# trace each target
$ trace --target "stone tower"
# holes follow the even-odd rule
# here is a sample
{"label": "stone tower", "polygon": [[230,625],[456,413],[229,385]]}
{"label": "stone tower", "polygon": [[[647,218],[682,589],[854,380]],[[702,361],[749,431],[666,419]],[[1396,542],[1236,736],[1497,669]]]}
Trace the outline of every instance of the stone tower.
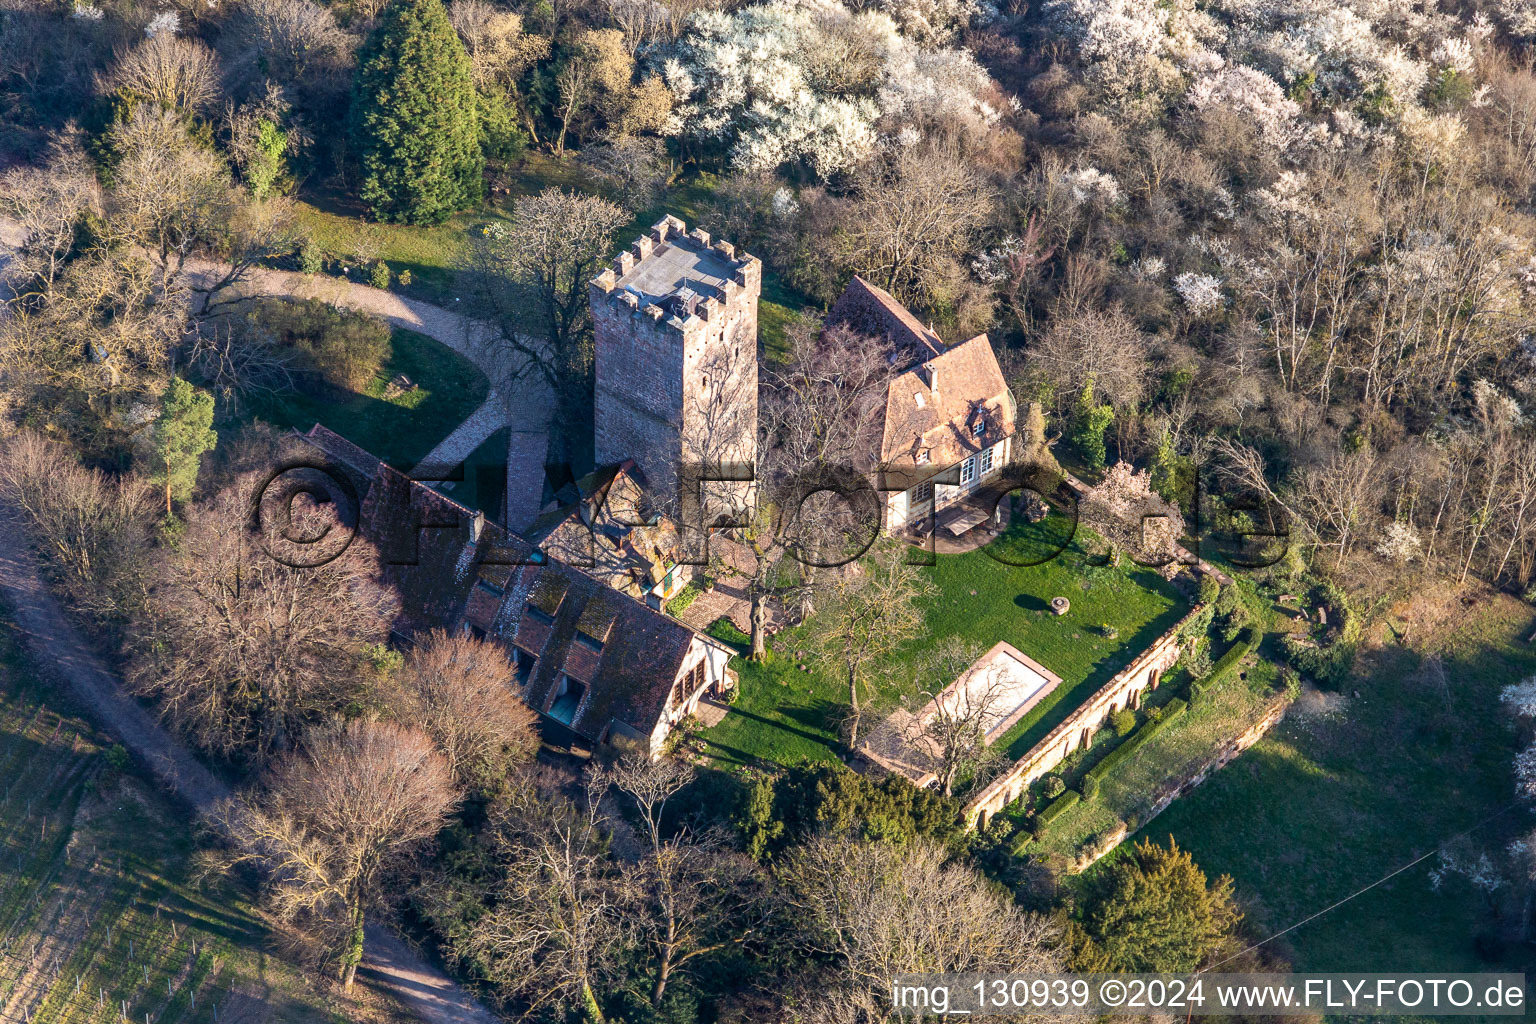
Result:
{"label": "stone tower", "polygon": [[646,476],[650,493],[668,506],[676,502],[682,465],[709,467],[755,465],[757,412],[757,304],[761,288],[761,261],[698,229],[688,232],[683,221],[667,215],[591,282],[589,293],[595,336],[595,459],[600,466],[633,459]]}

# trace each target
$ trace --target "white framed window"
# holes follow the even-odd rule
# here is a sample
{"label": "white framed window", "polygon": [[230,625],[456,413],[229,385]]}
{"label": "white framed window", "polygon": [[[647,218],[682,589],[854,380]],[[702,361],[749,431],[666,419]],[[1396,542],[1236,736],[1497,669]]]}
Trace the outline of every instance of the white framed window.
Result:
{"label": "white framed window", "polygon": [[986,433],[986,423],[984,419],[978,418],[973,426],[973,433],[975,437],[980,438]]}
{"label": "white framed window", "polygon": [[977,464],[975,455],[963,461],[960,466],[960,484],[963,485],[974,483],[976,476]]}
{"label": "white framed window", "polygon": [[934,492],[934,486],[931,481],[919,484],[910,491],[909,507],[918,507],[929,503],[933,500]]}
{"label": "white framed window", "polygon": [[915,462],[919,465],[930,463],[930,453],[927,449],[917,451]]}
{"label": "white framed window", "polygon": [[994,448],[988,448],[978,454],[978,467],[980,476],[985,476],[993,471],[995,450]]}

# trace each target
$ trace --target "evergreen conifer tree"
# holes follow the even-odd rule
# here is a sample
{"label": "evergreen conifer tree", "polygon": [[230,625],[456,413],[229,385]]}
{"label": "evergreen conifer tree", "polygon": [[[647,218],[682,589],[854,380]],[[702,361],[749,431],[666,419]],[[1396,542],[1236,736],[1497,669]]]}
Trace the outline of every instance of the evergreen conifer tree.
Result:
{"label": "evergreen conifer tree", "polygon": [[362,171],[360,194],[378,220],[422,224],[435,223],[481,200],[483,159],[480,148],[476,101],[469,58],[448,19],[441,0],[390,0],[379,23],[362,50],[353,94],[351,124],[353,146]]}
{"label": "evergreen conifer tree", "polygon": [[173,377],[162,399],[161,414],[154,428],[154,446],[158,463],[156,476],[163,485],[167,516],[172,515],[172,498],[184,501],[190,497],[196,483],[202,454],[216,446],[218,434],[211,429],[214,407],[212,395],[193,386],[179,377]]}

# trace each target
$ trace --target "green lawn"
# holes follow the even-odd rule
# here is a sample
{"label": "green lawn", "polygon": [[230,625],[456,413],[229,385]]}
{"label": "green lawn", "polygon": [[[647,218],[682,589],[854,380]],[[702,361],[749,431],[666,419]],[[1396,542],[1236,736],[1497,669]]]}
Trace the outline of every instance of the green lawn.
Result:
{"label": "green lawn", "polygon": [[[1016,525],[983,550],[937,558],[937,564],[923,569],[939,590],[924,602],[926,632],[878,672],[875,692],[867,694],[866,730],[903,697],[919,690],[913,671],[922,652],[941,640],[957,636],[984,649],[1003,639],[1061,676],[1064,682],[1001,740],[1015,759],[1177,620],[1187,609],[1179,594],[1155,572],[1126,563],[1121,568],[1093,567],[1075,538],[1060,555],[1033,566],[1006,564],[1040,560],[1059,548],[1068,534],[1063,517],[1055,514],[1037,526]],[[712,757],[725,764],[792,763],[802,759],[831,760],[843,753],[836,729],[847,704],[846,687],[835,670],[811,655],[807,638],[817,625],[815,618],[773,639],[771,660],[762,665],[734,661],[741,676],[741,695],[723,722],[703,734]],[[1057,595],[1069,598],[1072,610],[1059,618],[1049,611],[1048,601]],[[1100,632],[1106,622],[1119,632],[1113,641]]]}
{"label": "green lawn", "polygon": [[[305,393],[293,392],[247,408],[245,418],[257,418],[277,426],[307,430],[318,422],[395,466],[407,468],[415,464],[483,402],[489,384],[474,364],[431,338],[406,330],[392,331],[390,357],[364,392],[324,399]],[[418,385],[417,389],[385,399],[387,380],[402,372]]]}
{"label": "green lawn", "polygon": [[[402,269],[411,271],[410,285],[391,284],[395,292],[453,308],[458,299],[469,300],[457,278],[466,253],[469,233],[491,221],[506,221],[517,197],[556,187],[597,193],[603,190],[572,160],[561,161],[545,154],[531,153],[504,177],[510,192],[492,195],[480,207],[453,216],[439,226],[415,226],[368,222],[365,209],[352,197],[330,190],[310,190],[298,202],[299,227],[332,258],[352,267],[350,279],[366,281],[366,272],[359,267],[383,259],[397,276]],[[615,254],[666,214],[678,215],[692,228],[701,225],[708,229],[708,200],[719,184],[718,177],[703,171],[678,181],[657,206],[637,212],[630,222],[614,232],[613,247]],[[809,302],[783,285],[772,271],[765,267],[762,297],[759,304],[759,331],[767,359],[780,362],[786,353],[785,324]],[[334,263],[326,271],[340,273]]]}
{"label": "green lawn", "polygon": [[128,1019],[169,1023],[213,1021],[217,1005],[222,1020],[265,1019],[306,1024],[360,1019],[356,1013],[333,1007],[295,970],[269,952],[274,937],[251,907],[249,891],[218,879],[196,880],[189,818],[131,765],[123,772],[105,754],[108,741],[58,703],[51,690],[32,676],[9,621],[0,620],[0,937],[0,1003],[7,1019],[79,1024],[120,1020],[125,1003]]}
{"label": "green lawn", "polygon": [[[1477,846],[1497,856],[1513,833],[1532,827],[1526,809],[1513,807],[1511,760],[1518,744],[1497,696],[1501,687],[1536,670],[1536,651],[1523,641],[1533,628],[1530,608],[1501,597],[1474,611],[1455,606],[1455,627],[1441,653],[1450,685],[1444,696],[1420,676],[1420,654],[1392,644],[1369,657],[1346,692],[1331,698],[1332,708],[1308,710],[1306,697],[1265,739],[1155,820],[1148,834],[1160,842],[1172,835],[1209,874],[1233,874],[1253,932],[1264,937],[1340,900],[1494,814],[1504,813],[1472,834]],[[1451,879],[1436,893],[1427,880],[1434,857],[1284,937],[1280,950],[1289,953],[1298,971],[1536,970],[1530,950],[1512,946],[1501,964],[1479,961],[1471,944],[1475,935],[1491,926],[1484,902],[1462,879]]]}

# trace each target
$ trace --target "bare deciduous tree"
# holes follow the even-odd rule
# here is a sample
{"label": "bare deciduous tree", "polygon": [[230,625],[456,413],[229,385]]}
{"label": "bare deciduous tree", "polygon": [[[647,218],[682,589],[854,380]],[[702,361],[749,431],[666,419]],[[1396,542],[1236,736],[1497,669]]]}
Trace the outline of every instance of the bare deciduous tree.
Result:
{"label": "bare deciduous tree", "polygon": [[108,193],[108,228],[115,244],[143,246],[157,261],[163,280],[178,276],[197,245],[214,237],[226,217],[230,191],[227,171],[215,154],[192,139],[182,118],[171,112],[146,105],[138,106],[129,120],[112,127],[111,140],[118,157],[112,189]]}
{"label": "bare deciduous tree", "polygon": [[932,285],[947,275],[948,265],[970,250],[975,235],[991,211],[994,195],[990,188],[966,160],[955,152],[932,147],[896,147],[893,157],[870,165],[855,181],[855,203],[849,221],[844,258],[847,263],[906,303],[927,303]]}
{"label": "bare deciduous tree", "polygon": [[112,476],[81,466],[76,456],[63,444],[23,430],[6,440],[0,450],[0,493],[11,508],[21,513],[28,533],[40,544],[48,563],[67,592],[82,607],[98,618],[113,618],[133,611],[128,605],[140,591],[148,567],[149,533],[155,506],[152,488],[133,475]]}
{"label": "bare deciduous tree", "polygon": [[905,546],[892,542],[875,550],[870,556],[841,569],[827,588],[828,607],[823,609],[815,642],[822,654],[839,666],[845,675],[849,696],[849,750],[857,750],[861,713],[861,686],[866,672],[920,633],[925,616],[917,601],[935,592],[935,587],[920,567],[907,564]]}
{"label": "bare deciduous tree", "polygon": [[743,920],[754,894],[755,873],[749,861],[725,847],[724,837],[714,829],[698,834],[686,821],[669,830],[663,822],[667,801],[694,780],[693,767],[679,761],[632,756],[619,760],[606,774],[614,786],[634,800],[649,848],[634,879],[640,891],[628,917],[654,960],[654,975],[650,1000],[659,1007],[671,979],[701,958],[743,941],[749,931]]}
{"label": "bare deciduous tree", "polygon": [[503,647],[468,635],[433,630],[419,639],[407,656],[400,678],[403,718],[428,732],[445,756],[451,773],[461,783],[492,789],[510,766],[530,760],[539,746],[534,712],[518,698],[514,669]]}
{"label": "bare deciduous tree", "polygon": [[623,940],[623,911],[632,896],[609,862],[599,798],[606,785],[593,773],[582,804],[575,804],[534,781],[524,790],[515,791],[493,820],[494,846],[505,867],[492,892],[495,904],[477,923],[466,945],[483,965],[488,978],[531,1010],[564,1003],[597,1020],[602,1020],[595,993],[616,973]]}
{"label": "bare deciduous tree", "polygon": [[338,25],[331,9],[308,0],[242,0],[234,8],[219,40],[225,63],[245,70],[257,86],[263,79],[309,91],[327,87],[353,62],[354,39]]}
{"label": "bare deciduous tree", "polygon": [[[381,582],[378,552],[358,537],[338,557],[316,568],[292,568],[268,552],[282,540],[274,527],[258,535],[250,529],[251,511],[264,475],[250,472],[206,503],[190,508],[185,534],[151,586],[129,673],[136,692],[157,698],[163,714],[201,746],[221,755],[259,762],[292,744],[307,726],[367,697],[373,673],[368,647],[385,641],[398,604],[393,591]],[[294,523],[283,526],[297,539],[345,533],[335,509],[298,497],[293,501]]]}
{"label": "bare deciduous tree", "polygon": [[912,720],[908,743],[927,763],[946,796],[952,796],[957,781],[968,776],[974,780],[1003,757],[987,743],[987,733],[1002,712],[1008,684],[996,669],[972,675],[968,685],[943,696],[946,689],[968,672],[981,653],[978,646],[952,638],[931,651],[921,661],[918,670],[920,693],[927,700]]}
{"label": "bare deciduous tree", "polygon": [[1132,410],[1145,399],[1150,373],[1148,339],[1121,310],[1088,310],[1056,318],[1050,327],[1027,352],[1027,371],[1049,386],[1059,402],[1064,402],[1079,394],[1091,380],[1096,393],[1105,397],[1119,410]]}
{"label": "bare deciduous tree", "polygon": [[219,77],[218,63],[212,51],[196,39],[188,39],[171,32],[159,32],[145,40],[119,58],[111,73],[112,84],[133,94],[145,103],[165,111],[191,113],[205,108],[218,95]]}
{"label": "bare deciduous tree", "polygon": [[592,341],[588,291],[589,281],[607,261],[613,234],[628,218],[624,210],[606,199],[553,188],[517,200],[510,229],[493,227],[475,238],[472,262],[481,279],[480,302],[502,327],[503,343],[522,372],[540,375],[556,395],[556,409],[551,434],[551,458],[557,462],[569,455],[561,446],[588,429],[592,399]]}
{"label": "bare deciduous tree", "polygon": [[225,816],[226,827],[248,856],[267,867],[266,899],[280,918],[318,928],[333,952],[343,989],[350,989],[364,952],[365,916],[382,876],[438,832],[458,798],[446,762],[425,734],[388,723],[357,720],[340,727],[310,733],[301,750],[276,763],[261,789],[238,798]]}
{"label": "bare deciduous tree", "polygon": [[1046,919],[1020,911],[973,868],[952,860],[942,846],[922,838],[903,845],[851,840],[842,835],[819,836],[793,851],[778,874],[781,896],[799,927],[800,940],[808,951],[835,958],[844,984],[834,993],[821,990],[817,999],[848,999],[866,1011],[864,1015],[848,1014],[840,1019],[878,1021],[893,1019],[888,994],[891,977],[905,973],[984,971],[1050,972],[1060,966],[1051,948],[1054,937]]}
{"label": "bare deciduous tree", "polygon": [[75,248],[77,230],[84,217],[101,212],[101,192],[83,144],[83,133],[73,124],[52,139],[45,167],[17,166],[0,175],[0,211],[18,222],[24,241],[12,255],[8,272],[16,281],[23,282],[22,292],[34,287],[45,300],[52,295],[53,286]]}

